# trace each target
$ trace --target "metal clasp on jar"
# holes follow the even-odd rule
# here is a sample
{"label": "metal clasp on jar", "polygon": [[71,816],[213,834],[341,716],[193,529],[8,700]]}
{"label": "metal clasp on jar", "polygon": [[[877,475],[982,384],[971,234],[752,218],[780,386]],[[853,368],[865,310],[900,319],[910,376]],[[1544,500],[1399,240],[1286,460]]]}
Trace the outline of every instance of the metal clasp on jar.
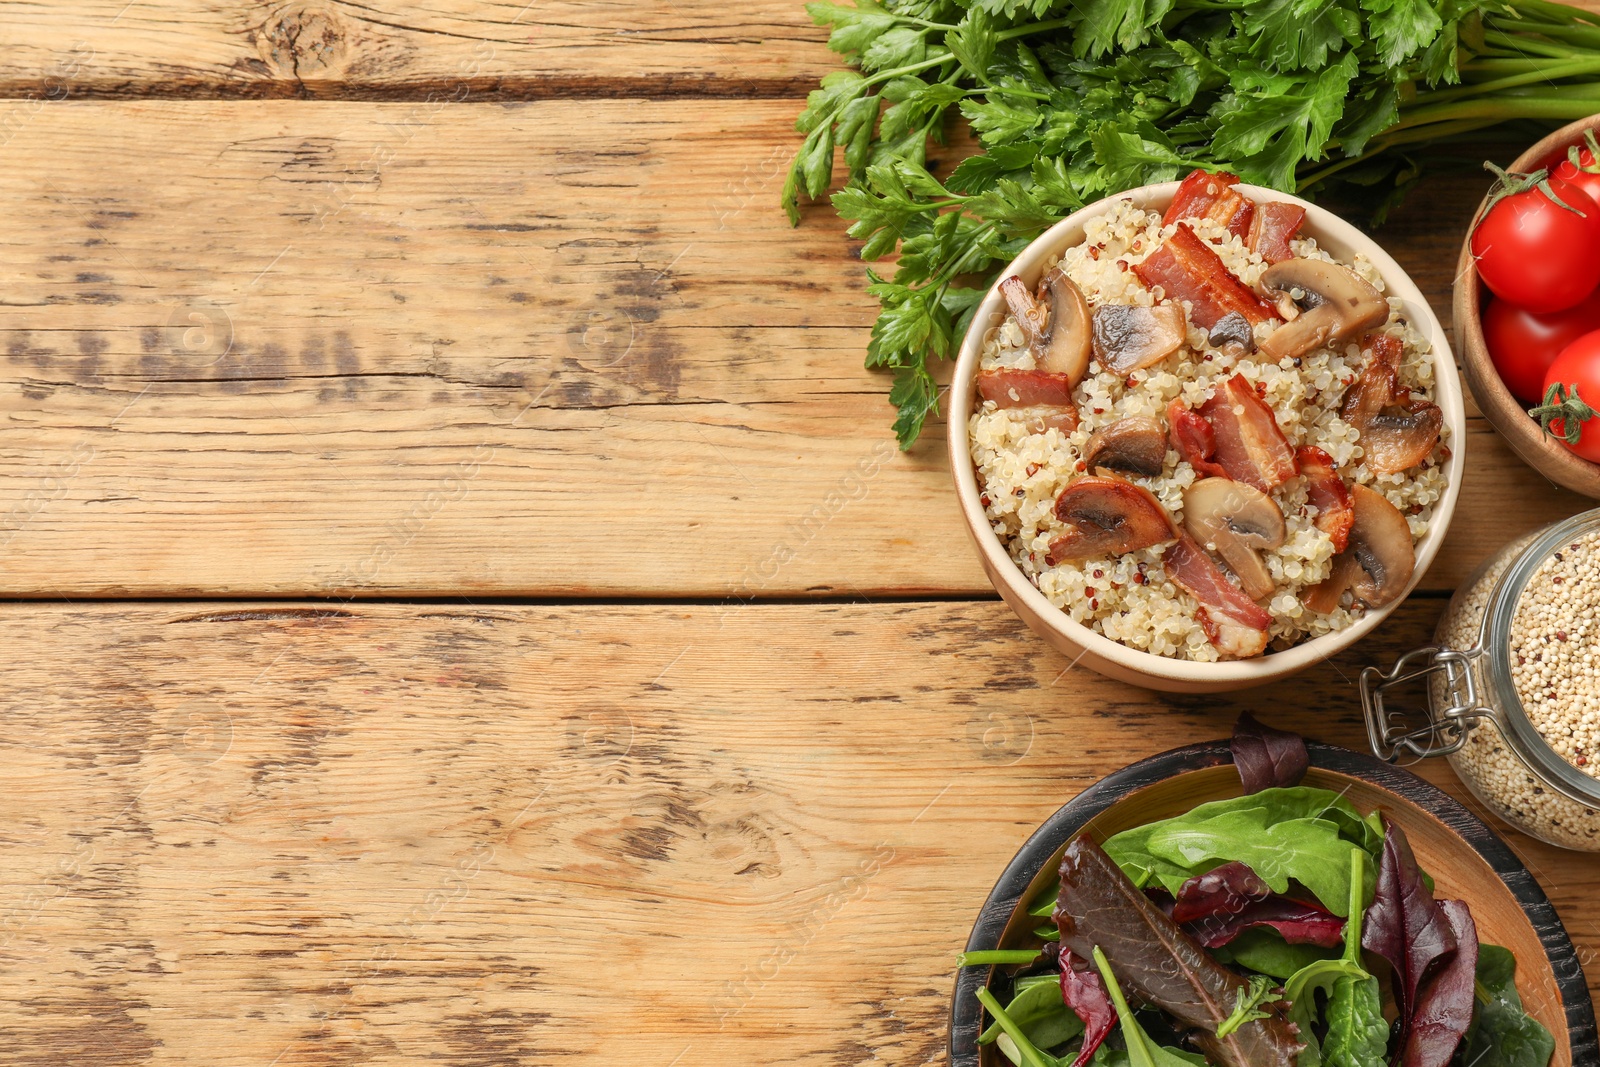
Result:
{"label": "metal clasp on jar", "polygon": [[[1369,666],[1360,673],[1359,690],[1373,753],[1380,758],[1393,763],[1405,752],[1420,758],[1451,755],[1462,748],[1471,729],[1483,718],[1496,719],[1493,710],[1479,704],[1471,661],[1482,652],[1479,648],[1465,652],[1435,647],[1426,647],[1404,654],[1388,672]],[[1443,690],[1449,705],[1437,713],[1429,706],[1426,726],[1413,726],[1404,712],[1391,712],[1385,704],[1385,693],[1393,687],[1409,683],[1442,672]]]}

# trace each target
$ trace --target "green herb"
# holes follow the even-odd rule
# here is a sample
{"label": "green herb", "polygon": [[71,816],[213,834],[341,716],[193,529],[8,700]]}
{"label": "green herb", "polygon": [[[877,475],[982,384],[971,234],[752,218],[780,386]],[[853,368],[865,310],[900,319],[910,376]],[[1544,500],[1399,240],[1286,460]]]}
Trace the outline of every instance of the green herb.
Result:
{"label": "green herb", "polygon": [[1272,980],[1262,975],[1254,975],[1249,978],[1248,986],[1238,991],[1233,1011],[1217,1028],[1215,1032],[1218,1038],[1227,1036],[1248,1022],[1269,1018],[1272,1013],[1262,1009],[1262,1005],[1281,999]]}
{"label": "green herb", "polygon": [[1313,945],[1290,945],[1273,929],[1262,927],[1244,931],[1227,944],[1209,951],[1221,962],[1236,964],[1240,967],[1283,980],[1315,961],[1337,957],[1337,951]]}
{"label": "green herb", "polygon": [[958,955],[957,966],[1028,964],[1034,962],[1041,954],[1038,949],[1016,950],[1004,950],[997,949],[964,952]]}
{"label": "green herb", "polygon": [[[1302,1052],[1301,1067],[1314,1067],[1319,1062],[1324,1067],[1367,1067],[1384,1062],[1390,1033],[1389,1025],[1383,1015],[1381,989],[1376,978],[1368,974],[1364,976],[1344,976],[1334,981],[1324,1014],[1327,1030],[1319,1048],[1309,1039],[1307,1052],[1315,1054],[1310,1059]],[[1352,879],[1351,915],[1345,931],[1344,961],[1359,966],[1361,962],[1361,933],[1366,905],[1365,879],[1358,877]],[[1356,849],[1351,860],[1358,866],[1365,866],[1366,854]]]}
{"label": "green herb", "polygon": [[[998,1002],[987,988],[980,987],[976,992],[976,996],[993,1017],[1003,1033],[996,1043],[1018,1067],[1025,1063],[1030,1067],[1060,1067],[1061,1060],[1035,1047],[1022,1028]],[[1006,1038],[1012,1046],[1008,1050]]]}
{"label": "green herb", "polygon": [[[1018,987],[1004,1010],[1034,1046],[1044,1051],[1083,1034],[1084,1024],[1064,1002],[1058,976],[1046,975],[1039,981]],[[998,1020],[980,1035],[979,1044],[995,1042],[1003,1032]]]}
{"label": "green herb", "polygon": [[1524,1011],[1514,980],[1516,963],[1514,954],[1499,946],[1481,943],[1477,973],[1477,1008],[1472,1029],[1465,1040],[1464,1062],[1476,1067],[1548,1067],[1556,1042],[1547,1029]]}
{"label": "green herb", "polygon": [[1138,827],[1112,837],[1104,845],[1106,851],[1140,887],[1155,881],[1175,896],[1184,881],[1223,862],[1240,861],[1250,866],[1276,893],[1286,893],[1291,879],[1307,887],[1332,914],[1346,916],[1351,896],[1351,844],[1368,851],[1382,843],[1371,824],[1337,793],[1302,786],[1267,790],[1243,797],[1200,805],[1184,815]]}
{"label": "green herb", "polygon": [[1130,1067],[1188,1067],[1207,1064],[1204,1057],[1159,1045],[1148,1035],[1131,1010],[1108,962],[1097,945],[1093,950],[1093,957],[1115,1006],[1126,1048],[1127,1060]]}
{"label": "green herb", "polygon": [[[798,222],[800,197],[821,198],[832,187],[837,149],[849,178],[832,200],[869,261],[900,253],[892,276],[868,270],[869,290],[883,306],[869,343],[867,365],[893,371],[897,436],[909,448],[939,398],[928,357],[950,358],[989,279],[1033,237],[1082,204],[1137,184],[1169,180],[1193,168],[1230,170],[1257,184],[1310,193],[1340,182],[1362,189],[1381,215],[1418,179],[1431,147],[1505,120],[1576,118],[1600,110],[1600,16],[1544,0],[937,0],[857,0],[857,4],[809,3],[812,19],[830,28],[829,46],[854,67],[827,75],[796,122],[804,136],[781,194],[785,209]],[[927,150],[958,114],[981,148],[938,178],[927,168]]]}

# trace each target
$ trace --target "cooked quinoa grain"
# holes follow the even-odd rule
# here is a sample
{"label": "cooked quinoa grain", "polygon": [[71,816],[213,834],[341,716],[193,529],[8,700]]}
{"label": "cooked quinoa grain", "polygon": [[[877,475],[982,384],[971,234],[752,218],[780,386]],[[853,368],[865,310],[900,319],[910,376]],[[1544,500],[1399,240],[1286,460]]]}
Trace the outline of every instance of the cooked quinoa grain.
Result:
{"label": "cooked quinoa grain", "polygon": [[[1162,546],[1114,557],[1047,564],[1048,545],[1067,528],[1054,512],[1056,498],[1085,469],[1084,450],[1094,431],[1133,415],[1163,420],[1174,398],[1198,408],[1217,386],[1239,373],[1270,407],[1291,447],[1314,446],[1329,454],[1347,483],[1360,483],[1381,493],[1405,516],[1414,542],[1428,532],[1435,507],[1446,493],[1449,426],[1426,461],[1400,474],[1379,474],[1367,468],[1358,430],[1340,419],[1340,404],[1364,363],[1360,344],[1315,349],[1299,358],[1266,363],[1258,352],[1237,356],[1210,344],[1206,331],[1190,321],[1186,343],[1164,362],[1122,377],[1094,363],[1074,391],[1081,422],[1074,431],[1041,427],[1025,413],[981,401],[968,419],[971,451],[989,522],[1020,570],[1054,605],[1074,620],[1129,647],[1184,660],[1211,661],[1220,658],[1196,617],[1197,603],[1171,581],[1162,566]],[[1275,590],[1259,604],[1272,615],[1269,651],[1346,628],[1363,613],[1347,593],[1335,610],[1321,615],[1305,606],[1302,596],[1329,575],[1335,551],[1330,535],[1317,528],[1304,479],[1296,477],[1270,494],[1283,513],[1287,535],[1281,547],[1262,553]],[[1122,200],[1112,210],[1086,223],[1084,240],[1057,261],[1093,308],[1108,304],[1152,306],[1168,302],[1160,289],[1147,289],[1131,269],[1161,247],[1177,227]],[[1434,400],[1434,363],[1428,342],[1393,300],[1385,331],[1403,342],[1399,381],[1421,399]],[[1218,222],[1193,218],[1187,222],[1244,285],[1254,287],[1268,265]],[[1021,327],[1009,316],[984,339],[981,370],[1033,370],[1036,364]],[[1198,479],[1191,464],[1169,446],[1160,475],[1130,479],[1152,492],[1181,528],[1185,490]],[[1385,283],[1372,263],[1358,255],[1348,266],[1382,292]],[[1296,257],[1337,261],[1304,236],[1290,244]],[[1254,328],[1258,342],[1272,333],[1272,323]]]}

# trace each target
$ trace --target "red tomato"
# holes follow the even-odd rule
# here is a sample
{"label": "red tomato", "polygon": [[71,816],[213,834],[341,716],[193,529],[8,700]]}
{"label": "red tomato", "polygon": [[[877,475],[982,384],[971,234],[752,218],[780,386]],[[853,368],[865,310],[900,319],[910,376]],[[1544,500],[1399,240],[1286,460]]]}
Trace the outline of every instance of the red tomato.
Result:
{"label": "red tomato", "polygon": [[[1600,404],[1600,329],[1580,336],[1564,348],[1550,367],[1546,377],[1546,389],[1558,383],[1565,386],[1567,395],[1566,410],[1582,412],[1585,405]],[[1549,422],[1547,429],[1581,458],[1600,463],[1600,416],[1582,419],[1577,442],[1565,442],[1566,419],[1558,416]]]}
{"label": "red tomato", "polygon": [[1579,149],[1578,162],[1575,166],[1569,154],[1551,171],[1554,177],[1583,189],[1582,190],[1600,205],[1600,167],[1596,167],[1595,154],[1589,147]]}
{"label": "red tomato", "polygon": [[1600,288],[1574,307],[1543,315],[1536,314],[1503,300],[1491,299],[1482,317],[1483,334],[1493,363],[1503,382],[1517,398],[1530,405],[1541,404],[1544,393],[1546,373],[1550,365],[1567,345],[1581,335],[1600,328]]}
{"label": "red tomato", "polygon": [[1496,295],[1537,314],[1571,308],[1593,292],[1600,280],[1600,206],[1576,185],[1550,177],[1548,187],[1570,210],[1555,203],[1541,189],[1529,186],[1525,178],[1514,182],[1478,223],[1471,236],[1471,248],[1481,278]]}

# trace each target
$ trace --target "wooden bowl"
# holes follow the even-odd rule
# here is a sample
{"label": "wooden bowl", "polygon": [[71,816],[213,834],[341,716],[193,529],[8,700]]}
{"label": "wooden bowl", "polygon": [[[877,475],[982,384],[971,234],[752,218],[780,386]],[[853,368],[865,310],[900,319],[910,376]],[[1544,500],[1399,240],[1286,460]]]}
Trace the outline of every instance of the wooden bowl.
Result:
{"label": "wooden bowl", "polygon": [[1165,212],[1180,183],[1169,182],[1139,187],[1096,202],[1067,217],[1030,243],[999,275],[976,310],[961,347],[948,395],[948,452],[962,516],[985,572],[1003,599],[1032,631],[1074,662],[1109,677],[1156,690],[1191,693],[1238,690],[1280,680],[1333,657],[1367,635],[1395,610],[1420,582],[1445,539],[1463,478],[1467,438],[1464,398],[1447,334],[1422,292],[1399,265],[1373,239],[1328,210],[1279,191],[1246,184],[1235,187],[1255,201],[1290,202],[1306,210],[1304,232],[1316,239],[1320,247],[1348,263],[1359,252],[1373,264],[1385,281],[1386,296],[1401,299],[1407,319],[1428,339],[1434,361],[1435,398],[1450,433],[1445,490],[1435,508],[1429,530],[1418,543],[1413,578],[1402,596],[1377,609],[1371,609],[1344,630],[1302,641],[1291,648],[1248,659],[1196,663],[1143,651],[1112,640],[1067,616],[1026,578],[989,525],[971,458],[968,427],[985,333],[1004,320],[1006,309],[998,281],[1013,274],[1035,286],[1050,260],[1083,240],[1087,222],[1125,199],[1148,211]]}
{"label": "wooden bowl", "polygon": [[[1471,393],[1482,413],[1513,449],[1527,463],[1555,483],[1589,497],[1600,500],[1600,466],[1576,456],[1558,439],[1549,436],[1527,413],[1527,406],[1510,393],[1491,362],[1481,327],[1481,311],[1488,291],[1477,275],[1470,249],[1470,229],[1463,241],[1453,293],[1453,331]],[[1512,171],[1528,172],[1563,161],[1568,146],[1581,141],[1585,129],[1600,129],[1600,114],[1571,123],[1544,138],[1518,157],[1512,165]]]}
{"label": "wooden bowl", "polygon": [[[1363,813],[1380,806],[1404,829],[1420,865],[1436,879],[1438,897],[1463,899],[1469,903],[1483,941],[1511,948],[1518,961],[1516,982],[1526,1010],[1550,1030],[1557,1044],[1551,1067],[1600,1064],[1600,1048],[1591,998],[1575,948],[1536,880],[1495,833],[1451,797],[1410,772],[1346,749],[1310,742],[1312,765],[1304,784],[1340,791]],[[1217,741],[1176,749],[1110,774],[1059,810],[1031,837],[1007,867],[980,912],[965,949],[1022,948],[1042,944],[1031,932],[1040,921],[1026,914],[1027,903],[1054,880],[1066,843],[1085,829],[1101,840],[1125,829],[1183,813],[1200,803],[1240,796],[1241,788],[1227,741]],[[993,1047],[976,1044],[984,1019],[974,991],[996,978],[998,968],[969,967],[959,970],[952,1003],[949,1044],[952,1067],[1011,1067]]]}

